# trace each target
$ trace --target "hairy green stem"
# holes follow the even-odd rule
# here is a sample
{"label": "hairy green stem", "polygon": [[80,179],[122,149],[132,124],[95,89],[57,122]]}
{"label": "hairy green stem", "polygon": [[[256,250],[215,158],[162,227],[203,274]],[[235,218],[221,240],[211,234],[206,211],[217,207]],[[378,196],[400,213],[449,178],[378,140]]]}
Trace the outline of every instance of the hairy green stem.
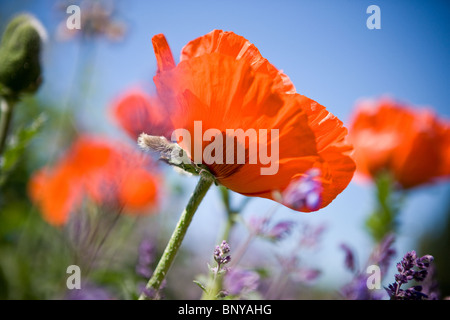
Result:
{"label": "hairy green stem", "polygon": [[[186,207],[181,215],[173,233],[164,251],[152,276],[146,286],[148,290],[158,291],[172,264],[179,249],[189,226],[197,209],[210,187],[213,181],[212,177],[205,173],[200,175],[200,179]],[[153,298],[149,297],[143,292],[139,298],[139,300],[145,300]]]}

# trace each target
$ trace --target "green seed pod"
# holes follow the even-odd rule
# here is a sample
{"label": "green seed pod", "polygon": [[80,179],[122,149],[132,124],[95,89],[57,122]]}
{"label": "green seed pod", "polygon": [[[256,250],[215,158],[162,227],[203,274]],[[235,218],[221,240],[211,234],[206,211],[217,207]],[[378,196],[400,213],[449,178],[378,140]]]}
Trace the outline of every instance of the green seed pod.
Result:
{"label": "green seed pod", "polygon": [[0,95],[14,97],[21,93],[26,92],[32,93],[36,91],[42,81],[41,76],[40,55],[41,51],[42,41],[46,36],[45,30],[41,23],[35,18],[28,14],[22,14],[15,17],[8,25],[3,35],[0,45]]}

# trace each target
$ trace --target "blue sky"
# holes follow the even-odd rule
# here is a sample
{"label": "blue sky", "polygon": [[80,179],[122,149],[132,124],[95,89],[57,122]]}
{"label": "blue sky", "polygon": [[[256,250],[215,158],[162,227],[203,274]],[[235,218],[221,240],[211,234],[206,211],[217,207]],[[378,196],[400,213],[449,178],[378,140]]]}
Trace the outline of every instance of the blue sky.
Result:
{"label": "blue sky", "polygon": [[[111,101],[120,92],[137,84],[151,85],[151,80],[157,68],[151,44],[152,35],[165,33],[177,61],[182,47],[189,41],[215,29],[230,30],[245,37],[257,46],[264,57],[290,77],[299,92],[319,102],[346,123],[356,102],[360,98],[388,95],[417,106],[431,106],[443,117],[450,118],[450,36],[450,4],[446,1],[353,1],[349,0],[289,1],[117,1],[118,19],[126,23],[128,28],[125,40],[119,43],[100,41],[95,48],[88,52],[91,65],[90,90],[79,109],[80,122],[87,131],[113,132],[116,127],[104,116]],[[325,266],[325,279],[334,279],[338,283],[344,280],[335,278],[335,274],[342,271],[343,254],[337,248],[342,241],[351,244],[364,259],[370,249],[370,239],[362,227],[372,205],[372,188],[353,183],[327,208],[312,214],[299,214],[285,208],[279,209],[276,218],[315,223],[325,222],[329,227],[324,239],[323,254],[316,255],[317,265]],[[412,249],[418,235],[440,224],[445,212],[444,201],[450,192],[449,183],[413,190],[401,215],[402,225],[397,249],[401,252]],[[38,94],[60,101],[67,99],[69,83],[73,80],[79,47],[77,41],[63,42],[50,41],[44,52],[45,82]],[[198,212],[186,240],[203,244],[205,252],[212,248],[223,217],[221,209],[217,202],[217,193],[213,190]],[[17,12],[30,11],[43,21],[53,39],[58,23],[63,23],[66,15],[55,10],[55,0],[23,1],[1,0],[0,5],[0,27],[4,26],[6,20]],[[370,30],[366,27],[367,7],[374,4],[381,8],[381,30]],[[265,200],[255,200],[251,204],[244,214],[264,212],[271,203]],[[195,181],[183,178],[189,188],[193,188]],[[205,235],[211,235],[211,242],[201,241]],[[330,260],[338,261],[330,266]]]}

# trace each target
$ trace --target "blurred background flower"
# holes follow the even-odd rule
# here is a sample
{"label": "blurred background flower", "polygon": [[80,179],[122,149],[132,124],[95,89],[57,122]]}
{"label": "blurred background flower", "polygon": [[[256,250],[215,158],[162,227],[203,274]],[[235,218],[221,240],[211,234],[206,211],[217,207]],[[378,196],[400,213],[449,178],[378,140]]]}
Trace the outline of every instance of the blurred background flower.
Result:
{"label": "blurred background flower", "polygon": [[350,127],[350,137],[355,149],[354,154],[358,172],[367,177],[375,178],[383,172],[392,175],[394,182],[402,188],[410,188],[439,180],[450,178],[450,121],[438,117],[431,108],[418,108],[401,103],[389,98],[381,98],[377,100],[361,101],[355,109]]}
{"label": "blurred background flower", "polygon": [[124,144],[104,139],[85,136],[78,138],[63,157],[51,168],[41,169],[32,176],[30,182],[30,194],[33,201],[40,206],[45,219],[51,224],[60,225],[66,223],[72,213],[76,212],[85,197],[99,205],[107,205],[122,212],[150,212],[149,209],[157,204],[159,186],[161,182],[156,173],[155,165],[151,163],[150,158]]}

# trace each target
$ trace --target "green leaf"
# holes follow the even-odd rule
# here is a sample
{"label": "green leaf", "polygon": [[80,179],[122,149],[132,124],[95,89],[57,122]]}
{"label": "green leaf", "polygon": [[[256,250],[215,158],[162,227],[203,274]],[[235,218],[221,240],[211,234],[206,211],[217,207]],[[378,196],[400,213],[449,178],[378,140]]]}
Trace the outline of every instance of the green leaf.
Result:
{"label": "green leaf", "polygon": [[206,293],[207,291],[206,287],[200,282],[196,280],[193,280],[194,283],[198,286]]}

